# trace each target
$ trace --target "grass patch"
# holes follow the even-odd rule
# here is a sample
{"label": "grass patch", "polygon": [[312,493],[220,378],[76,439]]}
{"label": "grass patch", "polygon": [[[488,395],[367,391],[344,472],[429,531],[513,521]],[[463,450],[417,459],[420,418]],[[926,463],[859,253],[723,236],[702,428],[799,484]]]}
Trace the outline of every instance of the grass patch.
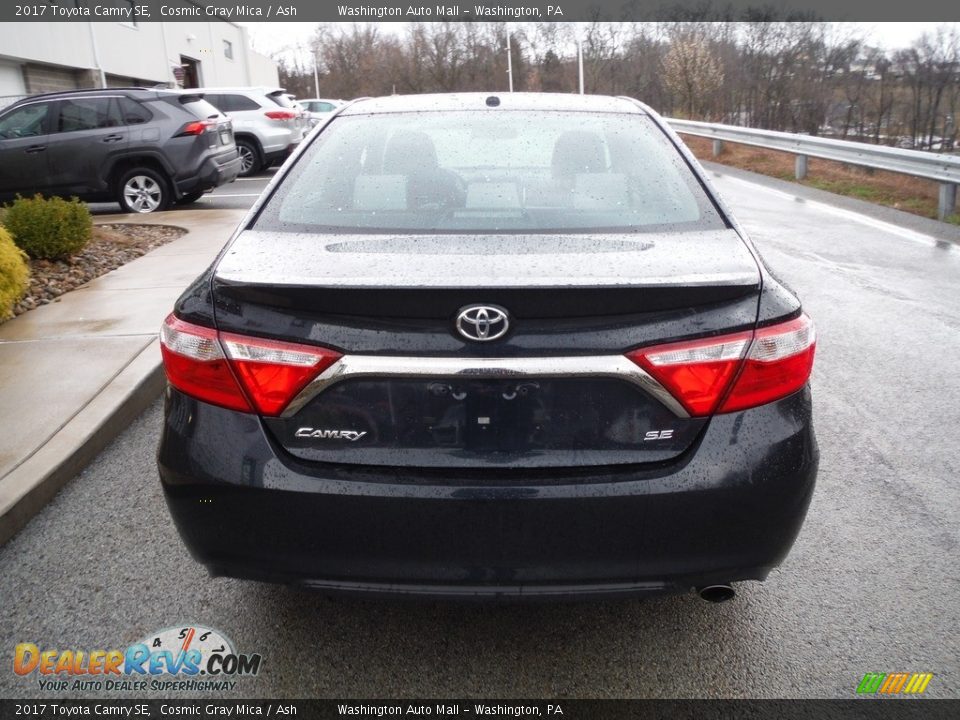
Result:
{"label": "grass patch", "polygon": [[890,204],[895,201],[888,196],[881,188],[847,180],[832,180],[816,178],[808,178],[805,184],[815,188],[843,195],[883,204]]}

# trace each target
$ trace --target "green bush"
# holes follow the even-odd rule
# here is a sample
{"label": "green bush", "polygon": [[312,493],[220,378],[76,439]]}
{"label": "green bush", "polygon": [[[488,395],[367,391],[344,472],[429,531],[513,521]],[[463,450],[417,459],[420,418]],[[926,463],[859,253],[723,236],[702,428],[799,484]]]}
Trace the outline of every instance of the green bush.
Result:
{"label": "green bush", "polygon": [[87,207],[74,197],[69,201],[59,198],[46,199],[38,195],[33,198],[17,198],[5,212],[4,224],[12,235],[17,245],[33,258],[60,259],[80,251],[92,238],[92,218]]}
{"label": "green bush", "polygon": [[28,286],[29,270],[26,255],[14,243],[10,235],[4,228],[0,227],[0,319],[5,319],[11,316],[13,307],[18,300],[24,295]]}

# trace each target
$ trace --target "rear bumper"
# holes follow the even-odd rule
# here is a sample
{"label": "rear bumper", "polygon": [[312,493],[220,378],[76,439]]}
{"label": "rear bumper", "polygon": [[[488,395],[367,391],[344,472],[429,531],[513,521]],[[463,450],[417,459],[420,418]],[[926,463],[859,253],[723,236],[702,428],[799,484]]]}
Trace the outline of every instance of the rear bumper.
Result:
{"label": "rear bumper", "polygon": [[199,190],[208,190],[233,181],[237,178],[241,167],[241,162],[236,150],[230,153],[207,157],[202,163],[197,174],[188,178],[178,179],[176,182],[178,194],[182,195]]}
{"label": "rear bumper", "polygon": [[264,163],[268,166],[276,162],[284,160],[296,150],[300,143],[298,139],[283,148],[272,152],[264,152]]}
{"label": "rear bumper", "polygon": [[814,487],[819,455],[812,428],[809,389],[769,405],[712,419],[697,444],[680,459],[655,468],[617,467],[517,471],[512,469],[427,471],[414,468],[368,468],[297,461],[275,445],[256,417],[210,406],[169,389],[159,456],[159,469],[170,511],[190,552],[214,574],[298,584],[333,592],[459,597],[600,597],[683,591],[695,586],[762,578],[786,556],[802,524]]}
{"label": "rear bumper", "polygon": [[258,126],[254,134],[259,144],[265,158],[278,157],[287,154],[291,146],[296,146],[302,139],[304,135],[302,128],[292,128],[270,121],[262,126]]}

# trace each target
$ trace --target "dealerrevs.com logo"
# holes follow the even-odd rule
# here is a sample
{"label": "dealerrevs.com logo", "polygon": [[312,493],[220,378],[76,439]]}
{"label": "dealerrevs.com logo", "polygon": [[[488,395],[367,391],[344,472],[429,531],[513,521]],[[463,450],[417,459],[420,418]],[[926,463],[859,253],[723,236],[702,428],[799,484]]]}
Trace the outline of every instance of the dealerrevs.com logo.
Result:
{"label": "dealerrevs.com logo", "polygon": [[160,630],[121,650],[41,649],[37,644],[26,642],[15,645],[13,671],[21,677],[36,677],[40,689],[46,691],[109,691],[132,692],[149,690],[158,691],[231,691],[237,684],[237,678],[257,676],[262,666],[262,655],[237,653],[232,642],[217,630],[195,625]]}

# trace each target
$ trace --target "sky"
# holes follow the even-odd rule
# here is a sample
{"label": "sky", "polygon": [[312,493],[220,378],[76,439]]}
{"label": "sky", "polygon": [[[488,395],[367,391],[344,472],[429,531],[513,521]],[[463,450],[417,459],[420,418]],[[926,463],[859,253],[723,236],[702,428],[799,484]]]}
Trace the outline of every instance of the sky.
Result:
{"label": "sky", "polygon": [[[319,23],[282,22],[266,23],[245,23],[250,29],[251,41],[255,50],[266,55],[293,50],[299,46],[305,46]],[[874,44],[893,50],[908,46],[925,32],[933,32],[938,26],[960,25],[959,23],[915,22],[878,22],[872,23],[859,22],[855,23],[835,23],[841,26],[850,26],[866,35]],[[385,32],[402,32],[406,23],[388,23],[379,23]]]}

